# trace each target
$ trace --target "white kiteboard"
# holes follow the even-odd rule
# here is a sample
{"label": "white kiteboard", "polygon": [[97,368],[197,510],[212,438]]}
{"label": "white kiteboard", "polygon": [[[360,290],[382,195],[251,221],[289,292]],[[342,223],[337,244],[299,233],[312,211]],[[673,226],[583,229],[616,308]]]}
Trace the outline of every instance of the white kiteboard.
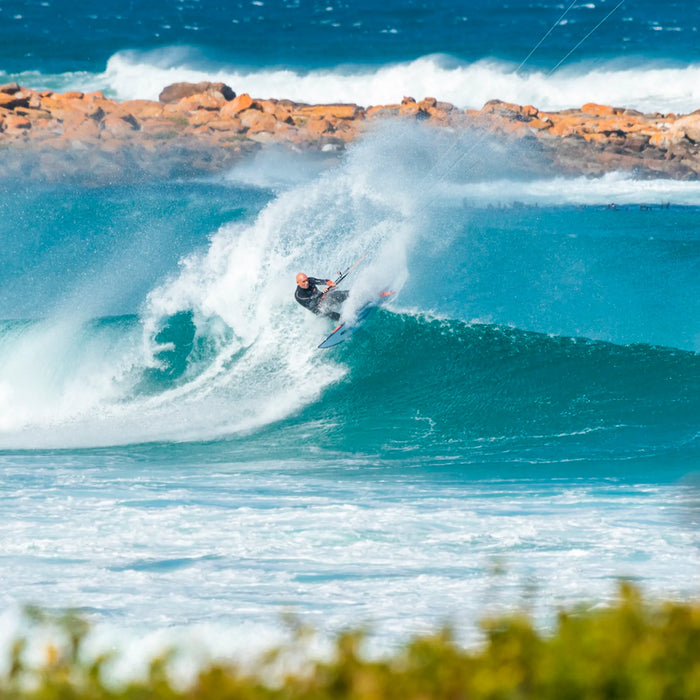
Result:
{"label": "white kiteboard", "polygon": [[338,325],[318,347],[321,348],[327,348],[332,347],[347,340],[357,331],[376,308],[387,301],[395,292],[385,291],[381,293],[376,301],[369,302],[362,306],[351,323],[345,322]]}

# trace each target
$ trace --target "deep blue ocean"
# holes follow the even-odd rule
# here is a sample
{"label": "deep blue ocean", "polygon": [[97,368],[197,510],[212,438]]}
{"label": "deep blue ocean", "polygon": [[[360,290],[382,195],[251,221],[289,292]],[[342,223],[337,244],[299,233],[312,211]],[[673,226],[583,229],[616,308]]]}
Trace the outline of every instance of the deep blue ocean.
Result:
{"label": "deep blue ocean", "polygon": [[[610,602],[621,578],[634,580],[650,598],[697,599],[700,589],[700,232],[700,183],[637,179],[618,172],[597,179],[529,176],[529,157],[483,137],[386,122],[337,159],[269,150],[211,178],[89,187],[1,180],[0,199],[0,653],[23,627],[22,606],[31,602],[53,609],[78,608],[94,623],[93,649],[124,648],[123,672],[139,670],[145,657],[175,643],[200,655],[264,650],[284,636],[283,613],[292,612],[326,639],[347,627],[368,625],[377,652],[450,621],[466,644],[476,639],[483,616],[525,607],[546,627],[561,606]],[[591,101],[665,113],[700,109],[700,6],[695,2],[411,2],[219,2],[186,0],[88,3],[1,0],[0,5],[0,83],[15,80],[31,88],[101,90],[115,98],[156,98],[163,86],[178,80],[223,80],[239,93],[312,102],[352,101],[365,106],[431,96],[470,108],[496,98],[553,110]],[[333,326],[293,302],[295,272],[330,278],[362,257],[346,282],[348,319],[382,288],[398,292],[350,341],[331,350],[316,349]]]}

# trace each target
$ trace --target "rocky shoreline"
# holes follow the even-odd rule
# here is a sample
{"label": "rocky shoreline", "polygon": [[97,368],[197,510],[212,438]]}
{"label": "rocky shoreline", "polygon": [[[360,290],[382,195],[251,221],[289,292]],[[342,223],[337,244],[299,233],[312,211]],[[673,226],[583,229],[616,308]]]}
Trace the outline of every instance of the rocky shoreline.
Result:
{"label": "rocky shoreline", "polygon": [[590,103],[576,109],[550,111],[492,100],[478,110],[463,110],[429,96],[419,101],[406,96],[400,104],[364,107],[354,104],[309,105],[282,99],[258,99],[246,94],[238,94],[222,83],[178,83],[163,89],[158,101],[142,100],[116,101],[100,93],[36,91],[11,83],[0,86],[0,177],[36,181],[76,181],[96,184],[170,177],[189,177],[220,172],[260,149],[273,145],[293,150],[337,154],[379,122],[390,119],[417,120],[430,127],[494,135],[500,143],[525,146],[532,155],[536,173],[595,176],[614,171],[632,172],[641,177],[662,177],[686,180],[700,179],[700,109],[686,115],[651,113]]}

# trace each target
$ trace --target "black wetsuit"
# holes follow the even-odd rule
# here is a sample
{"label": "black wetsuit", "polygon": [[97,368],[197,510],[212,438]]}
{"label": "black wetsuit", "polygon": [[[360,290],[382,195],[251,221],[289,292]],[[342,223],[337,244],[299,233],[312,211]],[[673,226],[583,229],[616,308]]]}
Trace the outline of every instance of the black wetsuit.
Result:
{"label": "black wetsuit", "polygon": [[332,307],[337,307],[345,301],[349,292],[334,289],[324,294],[319,287],[327,285],[327,280],[310,277],[308,277],[309,286],[305,289],[297,285],[295,292],[295,298],[297,302],[314,313],[330,317],[334,320],[339,320],[340,314],[336,311],[332,310]]}

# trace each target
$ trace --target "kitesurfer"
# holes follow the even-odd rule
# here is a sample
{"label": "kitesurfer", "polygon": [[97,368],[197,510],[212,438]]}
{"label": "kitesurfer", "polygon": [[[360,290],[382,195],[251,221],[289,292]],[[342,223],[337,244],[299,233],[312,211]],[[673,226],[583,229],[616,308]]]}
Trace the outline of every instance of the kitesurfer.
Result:
{"label": "kitesurfer", "polygon": [[329,317],[336,321],[340,319],[340,314],[332,308],[337,307],[347,299],[349,292],[333,289],[337,285],[331,280],[326,280],[307,276],[304,272],[299,272],[296,276],[297,286],[295,292],[295,298],[297,302],[315,314]]}

